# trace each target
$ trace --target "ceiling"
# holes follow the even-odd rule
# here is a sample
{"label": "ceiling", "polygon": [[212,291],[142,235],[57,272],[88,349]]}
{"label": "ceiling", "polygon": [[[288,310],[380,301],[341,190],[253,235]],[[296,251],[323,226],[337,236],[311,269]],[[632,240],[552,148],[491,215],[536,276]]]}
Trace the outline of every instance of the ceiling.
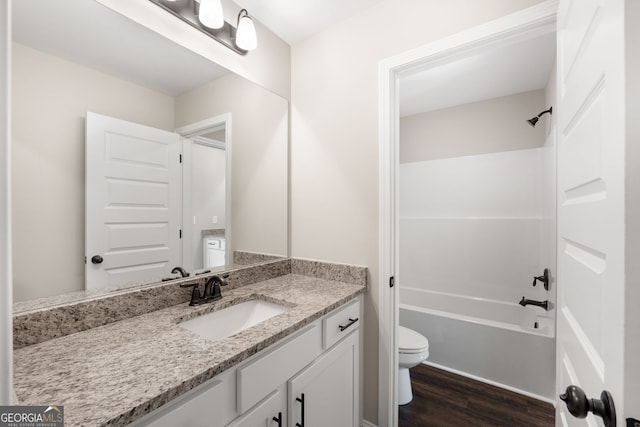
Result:
{"label": "ceiling", "polygon": [[[94,1],[80,0],[21,0],[13,3],[13,35],[15,41],[171,96],[178,95],[219,77],[229,71],[139,25]],[[489,50],[473,56],[415,72],[401,79],[401,116],[410,115],[542,88],[546,85],[555,56],[555,33]],[[233,0],[239,5],[248,9],[251,14],[290,44],[294,44],[332,25],[380,2],[382,0]]]}
{"label": "ceiling", "polygon": [[425,69],[400,78],[400,113],[401,117],[514,94],[545,88],[555,61],[556,51],[555,32],[540,37],[486,50],[473,56]]}
{"label": "ceiling", "polygon": [[250,15],[254,17],[291,46],[325,29],[338,22],[348,18],[382,1],[381,0],[255,0],[233,0],[236,4],[247,9]]}
{"label": "ceiling", "polygon": [[227,70],[202,57],[139,25],[95,1],[79,0],[20,0],[12,3],[12,28],[14,41],[136,84],[172,96],[183,93],[226,74]]}

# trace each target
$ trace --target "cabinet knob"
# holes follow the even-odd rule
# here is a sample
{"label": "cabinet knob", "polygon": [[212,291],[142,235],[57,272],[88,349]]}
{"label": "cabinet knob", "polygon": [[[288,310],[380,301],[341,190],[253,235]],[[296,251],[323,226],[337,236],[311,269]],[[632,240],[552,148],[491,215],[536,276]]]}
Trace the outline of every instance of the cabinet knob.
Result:
{"label": "cabinet knob", "polygon": [[91,258],[91,262],[94,264],[101,264],[103,261],[103,257],[99,255],[95,255]]}

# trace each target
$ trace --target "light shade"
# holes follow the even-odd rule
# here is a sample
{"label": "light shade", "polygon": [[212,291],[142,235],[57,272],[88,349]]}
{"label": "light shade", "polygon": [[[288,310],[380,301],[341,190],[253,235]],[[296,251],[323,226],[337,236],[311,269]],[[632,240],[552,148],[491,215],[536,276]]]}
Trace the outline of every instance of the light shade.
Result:
{"label": "light shade", "polygon": [[242,9],[238,16],[238,20],[235,44],[240,48],[248,51],[256,49],[257,45],[257,37],[255,27],[253,21],[248,15],[247,9]]}
{"label": "light shade", "polygon": [[221,0],[200,0],[200,6],[198,16],[199,21],[205,26],[209,28],[216,29],[222,28],[224,24],[224,20],[222,7]]}

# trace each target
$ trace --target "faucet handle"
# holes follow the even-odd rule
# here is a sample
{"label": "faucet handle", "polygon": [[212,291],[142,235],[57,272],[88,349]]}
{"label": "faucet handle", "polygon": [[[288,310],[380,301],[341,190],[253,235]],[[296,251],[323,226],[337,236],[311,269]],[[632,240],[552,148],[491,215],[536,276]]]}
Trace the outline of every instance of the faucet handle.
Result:
{"label": "faucet handle", "polygon": [[543,283],[545,290],[549,290],[550,274],[550,272],[548,268],[544,268],[543,275],[539,276],[534,276],[533,280],[533,284],[534,288],[537,284],[537,280]]}
{"label": "faucet handle", "polygon": [[193,288],[191,299],[189,305],[193,306],[197,305],[201,303],[202,299],[201,295],[200,294],[199,285],[198,281],[193,283],[182,284],[178,285],[182,288],[194,287]]}

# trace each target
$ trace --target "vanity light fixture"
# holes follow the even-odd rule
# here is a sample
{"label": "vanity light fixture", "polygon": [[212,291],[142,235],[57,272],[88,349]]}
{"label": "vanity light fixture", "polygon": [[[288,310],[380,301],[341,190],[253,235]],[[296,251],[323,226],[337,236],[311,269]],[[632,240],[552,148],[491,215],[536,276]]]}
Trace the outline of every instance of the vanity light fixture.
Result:
{"label": "vanity light fixture", "polygon": [[246,9],[242,9],[238,15],[237,22],[238,29],[224,20],[221,0],[149,0],[181,20],[199,30],[240,55],[244,55],[257,47],[257,38],[254,24]]}
{"label": "vanity light fixture", "polygon": [[200,0],[200,4],[198,16],[200,22],[205,26],[209,28],[216,29],[223,27],[224,23],[224,19],[222,5],[220,0]]}
{"label": "vanity light fixture", "polygon": [[256,49],[257,45],[257,41],[256,30],[253,22],[246,9],[242,9],[238,15],[237,25],[236,42],[237,46],[248,51]]}

